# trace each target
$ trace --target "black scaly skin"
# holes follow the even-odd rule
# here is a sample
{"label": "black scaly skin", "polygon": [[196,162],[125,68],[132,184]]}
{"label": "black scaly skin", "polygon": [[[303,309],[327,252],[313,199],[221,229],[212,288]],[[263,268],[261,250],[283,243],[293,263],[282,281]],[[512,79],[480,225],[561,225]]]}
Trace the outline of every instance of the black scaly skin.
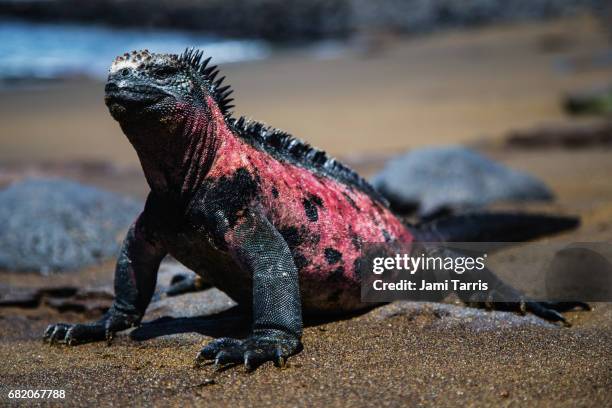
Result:
{"label": "black scaly skin", "polygon": [[[196,359],[198,363],[207,359],[214,359],[216,364],[243,362],[248,371],[270,359],[280,366],[284,365],[285,359],[301,349],[300,339],[302,334],[302,315],[298,279],[298,273],[288,246],[278,231],[270,224],[266,218],[255,211],[246,215],[246,221],[236,229],[235,234],[239,243],[237,257],[253,277],[253,333],[245,340],[222,338],[215,340],[201,350]],[[222,218],[221,223],[226,224],[228,218]]]}

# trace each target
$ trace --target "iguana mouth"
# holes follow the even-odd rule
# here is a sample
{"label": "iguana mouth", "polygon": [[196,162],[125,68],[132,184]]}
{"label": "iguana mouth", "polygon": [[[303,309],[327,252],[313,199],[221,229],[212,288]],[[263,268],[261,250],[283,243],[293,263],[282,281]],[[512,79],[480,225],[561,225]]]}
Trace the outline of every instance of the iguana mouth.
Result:
{"label": "iguana mouth", "polygon": [[158,102],[167,95],[154,88],[148,87],[120,87],[116,84],[112,82],[108,82],[105,88],[105,102],[107,106],[114,104],[121,105],[125,107],[146,107]]}

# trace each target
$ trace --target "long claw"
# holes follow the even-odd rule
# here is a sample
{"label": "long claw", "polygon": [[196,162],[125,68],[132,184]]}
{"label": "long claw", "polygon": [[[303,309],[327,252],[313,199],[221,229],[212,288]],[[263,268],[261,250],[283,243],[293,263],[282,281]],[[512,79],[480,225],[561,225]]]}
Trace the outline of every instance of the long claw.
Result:
{"label": "long claw", "polygon": [[65,338],[66,332],[66,325],[61,324],[57,324],[59,325],[56,325],[51,335],[50,340],[50,344],[54,344],[63,342]]}
{"label": "long claw", "polygon": [[219,371],[221,368],[227,364],[230,364],[240,362],[242,355],[237,355],[231,352],[220,351],[215,358],[213,367],[215,371]]}
{"label": "long claw", "polygon": [[244,355],[244,366],[246,371],[249,372],[253,371],[255,369],[254,364],[254,358],[255,354],[251,351],[247,351]]}
{"label": "long claw", "polygon": [[200,351],[197,355],[195,360],[194,363],[194,368],[197,368],[201,366],[201,364],[208,359],[204,357],[203,352],[204,351]]}
{"label": "long claw", "polygon": [[68,346],[72,346],[75,345],[75,341],[72,336],[73,327],[71,327],[66,333],[64,340]]}
{"label": "long claw", "polygon": [[219,358],[215,359],[213,366],[213,370],[215,371],[219,371],[221,367],[221,364]]}
{"label": "long claw", "polygon": [[253,371],[270,359],[270,354],[262,350],[252,351],[254,350],[249,350],[245,352],[244,363],[246,371],[249,372]]}
{"label": "long claw", "polygon": [[106,345],[109,346],[111,346],[114,336],[114,335],[113,331],[112,331],[107,328],[105,334]]}
{"label": "long claw", "polygon": [[198,355],[205,359],[210,360],[215,359],[217,355],[222,349],[230,347],[239,347],[242,341],[235,339],[226,338],[222,338],[213,341],[207,345],[202,349]]}
{"label": "long claw", "polygon": [[242,356],[242,352],[235,350],[229,349],[231,350],[223,350],[218,353],[215,358],[215,364],[218,365],[224,365],[224,364],[240,362],[243,360]]}
{"label": "long claw", "polygon": [[274,365],[280,368],[284,368],[286,364],[286,359],[283,354],[282,348],[279,346],[277,346],[274,356]]}
{"label": "long claw", "polygon": [[55,327],[55,325],[51,324],[50,323],[46,329],[43,335],[43,340],[44,342],[48,342]]}
{"label": "long claw", "polygon": [[52,345],[56,343],[56,334],[58,330],[58,328],[59,327],[55,326],[49,338],[49,343]]}

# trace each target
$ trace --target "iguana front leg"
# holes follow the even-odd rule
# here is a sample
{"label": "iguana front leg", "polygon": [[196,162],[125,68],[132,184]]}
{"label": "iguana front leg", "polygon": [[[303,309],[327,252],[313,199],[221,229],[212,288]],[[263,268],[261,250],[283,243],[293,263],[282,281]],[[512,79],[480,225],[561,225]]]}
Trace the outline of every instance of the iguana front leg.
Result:
{"label": "iguana front leg", "polygon": [[116,265],[114,286],[115,290],[115,299],[111,307],[100,320],[87,324],[72,324],[60,323],[49,325],[43,336],[43,340],[53,343],[58,342],[71,345],[104,340],[110,341],[114,333],[139,324],[150,301],[155,288],[158,269],[160,264],[166,253],[162,247],[152,236],[145,223],[145,218],[142,214],[130,228],[124,242]]}
{"label": "iguana front leg", "polygon": [[232,254],[236,261],[251,273],[253,284],[253,332],[247,339],[220,338],[213,341],[202,349],[196,359],[196,365],[205,360],[214,360],[216,365],[239,363],[244,363],[246,370],[252,370],[267,361],[272,361],[278,366],[283,366],[287,358],[301,350],[302,321],[301,304],[297,269],[287,243],[273,225],[262,215],[256,212],[250,212],[244,216],[237,226],[230,231],[226,236]]}

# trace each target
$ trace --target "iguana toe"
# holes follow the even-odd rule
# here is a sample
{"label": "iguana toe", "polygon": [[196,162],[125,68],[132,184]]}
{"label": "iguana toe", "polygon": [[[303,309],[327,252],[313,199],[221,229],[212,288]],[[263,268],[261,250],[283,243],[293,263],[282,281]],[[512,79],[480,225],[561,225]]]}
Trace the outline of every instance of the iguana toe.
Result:
{"label": "iguana toe", "polygon": [[65,335],[70,327],[70,324],[60,323],[52,324],[47,327],[43,336],[43,341],[49,342],[50,344],[54,344],[60,342],[64,342]]}
{"label": "iguana toe", "polygon": [[560,322],[566,326],[570,326],[570,323],[566,320],[564,316],[557,311],[552,308],[548,308],[545,303],[532,301],[528,301],[526,304],[527,310],[537,316],[553,322]]}
{"label": "iguana toe", "polygon": [[103,324],[96,323],[92,324],[76,324],[57,323],[48,326],[43,336],[43,340],[52,344],[59,343],[71,346],[84,343],[103,340],[105,337],[105,328]]}

